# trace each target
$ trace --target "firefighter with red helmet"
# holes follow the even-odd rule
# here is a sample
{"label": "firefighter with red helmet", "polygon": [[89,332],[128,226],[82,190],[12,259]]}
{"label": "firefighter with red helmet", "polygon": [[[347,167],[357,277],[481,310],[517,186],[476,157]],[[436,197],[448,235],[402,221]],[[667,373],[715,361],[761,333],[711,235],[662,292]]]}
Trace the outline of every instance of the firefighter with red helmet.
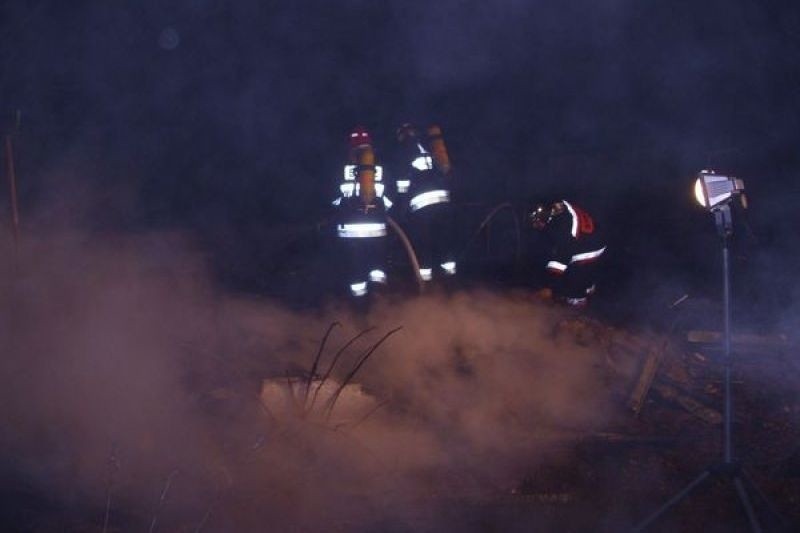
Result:
{"label": "firefighter with red helmet", "polygon": [[607,247],[598,232],[593,218],[583,209],[574,203],[566,200],[536,204],[529,213],[529,221],[533,228],[544,232],[552,245],[552,249],[545,268],[550,275],[550,287],[553,297],[570,305],[581,307],[587,305],[589,298],[595,291],[595,277],[599,263]]}
{"label": "firefighter with red helmet", "polygon": [[340,195],[332,202],[338,209],[336,220],[336,230],[338,239],[345,247],[349,288],[352,295],[359,298],[368,294],[370,284],[385,284],[387,280],[384,264],[387,229],[386,211],[391,207],[392,203],[388,197],[384,196],[383,167],[377,165],[371,137],[367,129],[362,126],[357,126],[350,132],[348,162],[344,166],[342,178],[339,187]]}
{"label": "firefighter with red helmet", "polygon": [[450,233],[451,213],[450,209],[451,193],[451,165],[440,127],[432,124],[422,134],[413,124],[407,123],[399,127],[396,134],[400,146],[401,162],[406,168],[396,181],[398,194],[404,199],[407,207],[409,236],[417,253],[419,264],[419,276],[424,281],[430,281],[436,275],[451,276],[456,273],[456,259],[452,249],[452,239]]}

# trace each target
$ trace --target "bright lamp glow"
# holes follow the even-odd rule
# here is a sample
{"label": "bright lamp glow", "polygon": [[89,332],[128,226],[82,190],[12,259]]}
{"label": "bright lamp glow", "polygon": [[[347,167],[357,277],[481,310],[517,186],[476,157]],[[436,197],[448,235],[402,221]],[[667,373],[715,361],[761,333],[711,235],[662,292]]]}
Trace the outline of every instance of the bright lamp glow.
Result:
{"label": "bright lamp glow", "polygon": [[700,172],[694,186],[694,191],[697,202],[704,207],[712,210],[721,204],[728,202],[734,195],[738,195],[742,193],[744,189],[744,185],[742,180],[736,178],[714,174],[713,171],[707,171],[705,170]]}
{"label": "bright lamp glow", "polygon": [[705,194],[703,188],[703,182],[699,177],[695,182],[694,189],[694,193],[696,201],[702,206],[704,207],[708,206],[706,204]]}

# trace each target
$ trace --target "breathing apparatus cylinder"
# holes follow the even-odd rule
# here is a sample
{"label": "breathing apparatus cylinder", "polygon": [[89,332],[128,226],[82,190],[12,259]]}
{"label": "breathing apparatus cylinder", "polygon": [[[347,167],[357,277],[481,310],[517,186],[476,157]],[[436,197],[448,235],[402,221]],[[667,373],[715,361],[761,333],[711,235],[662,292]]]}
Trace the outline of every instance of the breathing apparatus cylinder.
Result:
{"label": "breathing apparatus cylinder", "polygon": [[448,175],[451,170],[451,164],[445,143],[444,142],[441,129],[439,126],[434,124],[427,128],[427,135],[429,150],[437,167],[438,167],[443,174]]}
{"label": "breathing apparatus cylinder", "polygon": [[374,152],[371,146],[363,146],[358,149],[356,155],[356,169],[357,179],[359,183],[359,196],[363,205],[367,205],[372,204],[376,196],[375,179],[375,157]]}

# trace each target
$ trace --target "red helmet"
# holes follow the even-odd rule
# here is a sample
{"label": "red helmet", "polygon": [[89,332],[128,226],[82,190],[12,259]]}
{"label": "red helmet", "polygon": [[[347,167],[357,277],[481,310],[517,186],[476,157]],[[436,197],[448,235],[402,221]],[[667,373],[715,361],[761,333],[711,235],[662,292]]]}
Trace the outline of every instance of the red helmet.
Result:
{"label": "red helmet", "polygon": [[351,148],[359,148],[357,147],[372,145],[372,141],[371,136],[367,129],[363,126],[356,126],[349,135],[349,144]]}

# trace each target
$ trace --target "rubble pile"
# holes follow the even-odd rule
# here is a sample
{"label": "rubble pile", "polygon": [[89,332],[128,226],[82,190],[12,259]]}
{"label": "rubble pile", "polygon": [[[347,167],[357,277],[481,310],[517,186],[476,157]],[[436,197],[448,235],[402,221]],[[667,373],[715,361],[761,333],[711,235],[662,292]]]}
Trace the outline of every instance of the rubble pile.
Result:
{"label": "rubble pile", "polygon": [[[720,457],[723,414],[722,363],[719,332],[681,328],[635,331],[583,314],[555,314],[552,322],[545,321],[554,347],[566,346],[564,353],[545,353],[544,359],[574,354],[584,358],[581,365],[562,367],[590,374],[572,382],[600,385],[588,400],[613,404],[612,414],[601,423],[572,426],[555,409],[539,420],[542,426],[517,432],[517,426],[529,424],[524,412],[513,411],[529,404],[504,404],[509,418],[502,440],[485,439],[497,448],[471,447],[461,441],[467,435],[418,431],[431,421],[367,379],[359,370],[373,352],[379,366],[383,339],[348,357],[346,349],[368,329],[323,356],[324,339],[312,364],[269,375],[216,359],[211,381],[198,383],[198,406],[217,429],[209,438],[217,452],[202,477],[175,468],[152,482],[153,503],[137,509],[122,500],[126,472],[118,468],[108,487],[106,509],[54,510],[24,519],[25,524],[38,531],[77,525],[87,531],[141,529],[156,523],[156,530],[233,531],[279,530],[318,531],[323,522],[330,531],[628,531]],[[791,341],[780,335],[734,335],[734,445],[736,456],[764,495],[755,502],[759,508],[773,507],[783,518],[763,521],[766,529],[796,530],[800,515],[800,397],[796,393],[800,372]],[[747,521],[729,485],[713,478],[654,525],[652,531],[749,531]],[[464,350],[452,375],[468,384],[478,370],[494,367],[476,365],[476,358],[493,356]],[[197,484],[195,494],[189,496],[189,482]],[[430,373],[442,373],[443,367],[429,367]],[[458,421],[445,431],[460,431]],[[530,440],[509,441],[508,435]]]}
{"label": "rubble pile", "polygon": [[[582,314],[559,320],[551,332],[556,341],[574,343],[596,352],[594,370],[615,399],[617,410],[611,423],[602,431],[560,431],[554,434],[545,459],[532,457],[530,465],[520,465],[515,485],[486,481],[479,491],[466,488],[476,483],[469,472],[437,471],[434,466],[428,474],[430,487],[416,513],[406,513],[404,523],[412,530],[429,530],[444,523],[465,530],[521,530],[533,523],[542,531],[616,531],[630,528],[685,486],[698,472],[721,459],[723,411],[722,362],[719,332],[697,330],[631,331]],[[764,526],[778,528],[800,523],[800,397],[791,392],[800,380],[800,369],[795,362],[789,341],[783,335],[734,335],[732,348],[736,367],[733,384],[735,409],[734,434],[736,455],[765,496],[755,504],[778,511],[779,519],[767,515]],[[373,413],[378,401],[357,384],[323,383],[317,378],[276,378],[263,381],[261,401],[320,421],[319,415],[298,409],[298,398],[304,398],[304,386],[329,398],[339,390],[343,402],[338,416],[321,421],[330,428],[342,428]],[[654,531],[748,531],[747,520],[729,486],[712,479],[706,491],[700,490],[653,526]]]}
{"label": "rubble pile", "polygon": [[[585,436],[566,446],[562,457],[529,473],[510,497],[502,499],[501,507],[510,507],[530,518],[542,511],[551,518],[550,526],[563,530],[617,530],[630,528],[674,496],[707,467],[721,461],[723,441],[723,357],[720,332],[688,329],[661,334],[652,332],[635,334],[584,316],[561,321],[555,334],[573,337],[576,342],[598,347],[605,363],[597,370],[604,372],[619,401],[620,411],[610,431]],[[792,346],[785,335],[733,334],[732,339],[733,377],[733,457],[758,490],[754,504],[766,530],[796,530],[800,522],[800,399],[796,392],[800,379],[800,368]],[[722,477],[708,481],[706,490],[699,489],[651,525],[653,531],[750,531],[748,521],[730,484]]]}

